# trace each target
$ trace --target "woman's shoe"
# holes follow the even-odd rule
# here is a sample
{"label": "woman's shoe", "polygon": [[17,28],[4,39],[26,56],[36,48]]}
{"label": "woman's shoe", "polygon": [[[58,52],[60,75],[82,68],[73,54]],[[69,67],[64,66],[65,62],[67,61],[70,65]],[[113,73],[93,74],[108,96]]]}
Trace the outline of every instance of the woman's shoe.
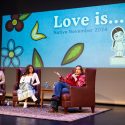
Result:
{"label": "woman's shoe", "polygon": [[24,102],[24,104],[23,108],[27,108],[27,102]]}
{"label": "woman's shoe", "polygon": [[60,97],[56,96],[53,95],[51,99],[53,102],[53,100],[58,101],[60,100]]}
{"label": "woman's shoe", "polygon": [[31,95],[33,96],[31,97],[35,103],[37,101],[37,97],[36,99],[35,95]]}
{"label": "woman's shoe", "polygon": [[59,97],[55,96],[53,96],[51,100],[51,110],[49,111],[54,112],[58,112],[59,101]]}

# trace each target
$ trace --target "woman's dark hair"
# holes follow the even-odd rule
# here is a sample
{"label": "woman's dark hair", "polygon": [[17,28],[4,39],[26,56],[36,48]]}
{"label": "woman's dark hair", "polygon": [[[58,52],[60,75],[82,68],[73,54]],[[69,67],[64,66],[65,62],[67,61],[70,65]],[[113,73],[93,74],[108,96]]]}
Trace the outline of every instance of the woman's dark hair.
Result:
{"label": "woman's dark hair", "polygon": [[30,74],[29,73],[29,68],[32,67],[33,68],[33,72],[34,74],[35,70],[33,66],[32,65],[28,65],[26,68],[24,75]]}
{"label": "woman's dark hair", "polygon": [[116,27],[112,32],[112,38],[114,39],[113,46],[114,48],[115,44],[114,34],[120,31],[124,32],[122,28],[120,27]]}
{"label": "woman's dark hair", "polygon": [[79,67],[80,67],[81,73],[82,76],[84,73],[84,71],[81,65],[78,65],[74,68]]}

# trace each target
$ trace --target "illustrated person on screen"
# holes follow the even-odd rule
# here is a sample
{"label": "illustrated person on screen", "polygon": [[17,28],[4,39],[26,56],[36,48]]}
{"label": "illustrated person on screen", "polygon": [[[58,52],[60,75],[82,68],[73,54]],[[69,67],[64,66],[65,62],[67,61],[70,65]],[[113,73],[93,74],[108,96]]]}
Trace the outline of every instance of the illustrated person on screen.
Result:
{"label": "illustrated person on screen", "polygon": [[[35,73],[34,67],[32,65],[28,65],[26,68],[26,70],[24,74],[22,76],[20,80],[19,88],[17,92],[18,94],[18,100],[20,101],[25,100],[24,103],[24,104],[23,108],[27,108],[27,100],[30,96],[32,98],[34,102],[38,100],[37,99],[35,96],[35,91],[34,86],[37,86],[39,83],[40,85],[40,83],[37,73]],[[34,82],[35,80],[35,84]]]}
{"label": "illustrated person on screen", "polygon": [[116,27],[112,32],[113,46],[114,47],[112,47],[115,53],[115,57],[123,57],[124,56],[125,44],[125,35],[124,30],[120,27]]}
{"label": "illustrated person on screen", "polygon": [[61,94],[64,93],[69,93],[69,87],[71,86],[75,86],[82,87],[86,85],[85,80],[85,72],[82,67],[83,66],[77,65],[73,71],[72,73],[67,74],[65,78],[60,75],[60,74],[61,73],[55,72],[59,77],[59,81],[56,83],[55,84],[54,91],[51,102],[51,107],[50,112],[56,112],[58,111],[58,107],[60,100]]}

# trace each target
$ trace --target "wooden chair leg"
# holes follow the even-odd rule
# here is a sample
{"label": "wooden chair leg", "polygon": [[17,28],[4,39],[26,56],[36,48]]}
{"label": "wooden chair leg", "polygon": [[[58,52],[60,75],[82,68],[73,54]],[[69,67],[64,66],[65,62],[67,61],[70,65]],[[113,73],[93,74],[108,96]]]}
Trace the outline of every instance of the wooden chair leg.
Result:
{"label": "wooden chair leg", "polygon": [[96,112],[95,111],[95,106],[92,106],[91,109],[92,113]]}
{"label": "wooden chair leg", "polygon": [[1,104],[4,105],[5,104],[4,101],[5,100],[1,101]]}
{"label": "wooden chair leg", "polygon": [[35,101],[35,107],[39,106],[38,105],[37,101],[36,103]]}
{"label": "wooden chair leg", "polygon": [[79,107],[80,112],[82,109],[82,107]]}
{"label": "wooden chair leg", "polygon": [[13,101],[13,107],[15,107],[16,103],[17,102]]}
{"label": "wooden chair leg", "polygon": [[68,111],[68,107],[64,107],[64,113],[66,114]]}
{"label": "wooden chair leg", "polygon": [[37,107],[41,106],[40,105],[41,100],[39,96],[37,99],[38,99],[36,103],[37,103]]}

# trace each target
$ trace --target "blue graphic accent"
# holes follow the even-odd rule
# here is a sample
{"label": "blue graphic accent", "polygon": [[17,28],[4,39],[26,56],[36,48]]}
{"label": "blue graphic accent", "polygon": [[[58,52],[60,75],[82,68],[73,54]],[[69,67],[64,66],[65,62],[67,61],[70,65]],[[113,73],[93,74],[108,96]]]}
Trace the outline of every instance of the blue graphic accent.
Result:
{"label": "blue graphic accent", "polygon": [[9,66],[15,67],[19,67],[20,65],[20,61],[19,56],[21,56],[23,52],[23,48],[20,46],[15,47],[15,41],[12,39],[10,39],[7,44],[7,48],[3,47],[5,48],[2,48],[2,52],[3,62],[3,66],[6,67],[11,67]]}

